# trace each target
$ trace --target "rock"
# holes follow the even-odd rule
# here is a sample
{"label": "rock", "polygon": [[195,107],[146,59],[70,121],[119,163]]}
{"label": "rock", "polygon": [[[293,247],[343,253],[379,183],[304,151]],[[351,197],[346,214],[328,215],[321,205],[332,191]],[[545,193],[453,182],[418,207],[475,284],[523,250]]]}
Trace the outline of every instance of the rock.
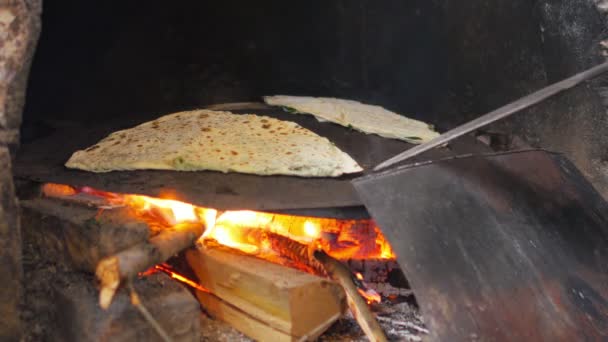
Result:
{"label": "rock", "polygon": [[12,181],[11,162],[8,149],[0,144],[0,280],[0,318],[0,341],[18,341],[20,337],[19,301],[21,296],[22,290],[21,237],[20,233],[18,205]]}
{"label": "rock", "polygon": [[15,148],[18,144],[22,112],[25,100],[26,85],[31,63],[41,26],[40,16],[42,8],[42,0],[17,0],[15,1],[0,1],[0,40],[1,44],[0,53],[0,145],[7,145]]}

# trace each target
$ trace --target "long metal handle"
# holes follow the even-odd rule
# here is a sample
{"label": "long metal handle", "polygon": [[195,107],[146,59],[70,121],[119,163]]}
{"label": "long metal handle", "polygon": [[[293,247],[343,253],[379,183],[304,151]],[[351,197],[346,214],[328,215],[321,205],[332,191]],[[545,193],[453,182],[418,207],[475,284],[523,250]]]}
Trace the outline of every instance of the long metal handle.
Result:
{"label": "long metal handle", "polygon": [[527,108],[532,106],[552,96],[577,85],[584,81],[594,78],[608,71],[608,61],[592,68],[577,74],[571,77],[551,85],[511,103],[499,108],[480,117],[446,132],[431,140],[403,152],[381,163],[374,168],[375,171],[380,170],[429,150],[433,148],[444,144],[461,136]]}

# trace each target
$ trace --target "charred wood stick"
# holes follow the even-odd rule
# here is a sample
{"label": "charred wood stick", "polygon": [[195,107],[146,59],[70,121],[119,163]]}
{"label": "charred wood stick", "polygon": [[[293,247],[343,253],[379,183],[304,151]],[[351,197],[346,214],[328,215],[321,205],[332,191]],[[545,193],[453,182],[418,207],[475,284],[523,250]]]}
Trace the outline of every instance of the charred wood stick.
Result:
{"label": "charred wood stick", "polygon": [[297,264],[306,266],[307,270],[311,273],[324,277],[328,276],[324,266],[313,256],[314,250],[313,244],[307,245],[278,234],[269,232],[265,232],[266,236],[270,242],[271,247],[273,251]]}
{"label": "charred wood stick", "polygon": [[147,323],[151,325],[163,340],[165,342],[172,342],[172,340],[166,332],[154,318],[148,310],[143,304],[140,297],[137,293],[131,281],[129,279],[129,286],[131,301],[132,304],[140,313],[143,316]]}
{"label": "charred wood stick", "polygon": [[314,258],[313,253],[315,249],[313,244],[308,245],[304,244],[285,236],[272,232],[257,228],[241,228],[240,232],[243,242],[260,246],[265,242],[269,242],[269,248],[278,255],[290,263],[292,267],[313,274],[323,277],[328,277],[323,265]]}
{"label": "charred wood stick", "polygon": [[381,342],[387,341],[386,335],[374,315],[369,308],[365,300],[360,295],[352,274],[347,267],[321,250],[314,251],[314,257],[323,265],[329,276],[340,284],[343,288],[346,294],[348,305],[352,312],[354,317],[366,335],[372,342],[376,341]]}
{"label": "charred wood stick", "polygon": [[166,228],[157,235],[145,242],[141,243],[101,260],[96,267],[96,275],[99,280],[101,285],[100,292],[100,306],[106,310],[111,303],[113,297],[122,281],[134,278],[138,274],[157,264],[165,261],[175,254],[193,245],[204,231],[204,225],[200,223],[181,223],[170,228]]}

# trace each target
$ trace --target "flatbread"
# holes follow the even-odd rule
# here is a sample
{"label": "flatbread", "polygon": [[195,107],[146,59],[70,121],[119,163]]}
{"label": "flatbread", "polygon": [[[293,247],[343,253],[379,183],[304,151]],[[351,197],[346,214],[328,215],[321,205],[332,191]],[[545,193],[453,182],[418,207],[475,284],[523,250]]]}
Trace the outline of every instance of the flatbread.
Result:
{"label": "flatbread", "polygon": [[229,112],[205,110],[197,110],[171,114],[132,128],[115,132],[87,149],[75,152],[65,165],[70,168],[75,168],[95,172],[106,172],[120,170],[151,169],[188,171],[211,170],[226,172],[237,172],[261,175],[290,175],[312,177],[335,177],[344,174],[362,171],[361,167],[349,156],[328,140],[292,122],[251,114],[237,115]]}
{"label": "flatbread", "polygon": [[314,115],[320,121],[328,121],[369,134],[375,134],[383,137],[403,140],[415,144],[425,142],[439,135],[429,124],[397,114],[379,106],[364,104],[356,101],[332,98],[291,96],[264,96],[264,101],[270,105],[286,107],[287,111],[294,113],[306,113]]}

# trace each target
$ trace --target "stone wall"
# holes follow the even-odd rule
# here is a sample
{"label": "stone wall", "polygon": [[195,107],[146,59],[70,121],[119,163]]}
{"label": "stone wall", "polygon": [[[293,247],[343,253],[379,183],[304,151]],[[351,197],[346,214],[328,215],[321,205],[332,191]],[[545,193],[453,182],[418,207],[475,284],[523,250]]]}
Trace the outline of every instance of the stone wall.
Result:
{"label": "stone wall", "polygon": [[[506,123],[507,128],[521,135],[532,145],[563,153],[571,159],[602,195],[608,199],[608,119],[606,108],[608,95],[608,75],[604,76],[556,97],[524,113],[518,114]],[[570,76],[605,61],[608,44],[608,17],[606,13],[606,0],[541,0],[535,7],[540,17],[540,30],[542,41],[543,60],[547,82],[553,82]]]}
{"label": "stone wall", "polygon": [[42,6],[41,0],[0,0],[0,144],[7,146],[14,147],[18,145],[22,111],[25,100],[25,90],[33,54],[40,30],[40,17]]}
{"label": "stone wall", "polygon": [[21,239],[18,212],[17,200],[15,196],[10,165],[11,161],[8,149],[0,146],[0,280],[0,341],[10,341],[19,340],[20,328],[19,309],[19,300],[22,294],[21,287],[22,272],[21,255]]}
{"label": "stone wall", "polygon": [[[443,100],[443,108],[435,112],[436,122],[446,117],[448,128],[479,116],[552,83],[575,74],[604,61],[608,55],[608,0],[470,0],[465,2],[452,0],[438,0],[447,14],[448,50],[451,65],[448,80],[451,95]],[[528,145],[563,153],[573,162],[604,196],[608,198],[608,132],[608,75],[607,75],[512,116],[486,129],[522,138]]]}
{"label": "stone wall", "polygon": [[18,145],[22,111],[25,99],[25,91],[29,68],[40,29],[41,0],[0,0],[0,280],[0,341],[17,341],[21,338],[19,308],[22,286],[21,239],[19,221],[19,210],[12,179],[10,150],[13,151]]}

